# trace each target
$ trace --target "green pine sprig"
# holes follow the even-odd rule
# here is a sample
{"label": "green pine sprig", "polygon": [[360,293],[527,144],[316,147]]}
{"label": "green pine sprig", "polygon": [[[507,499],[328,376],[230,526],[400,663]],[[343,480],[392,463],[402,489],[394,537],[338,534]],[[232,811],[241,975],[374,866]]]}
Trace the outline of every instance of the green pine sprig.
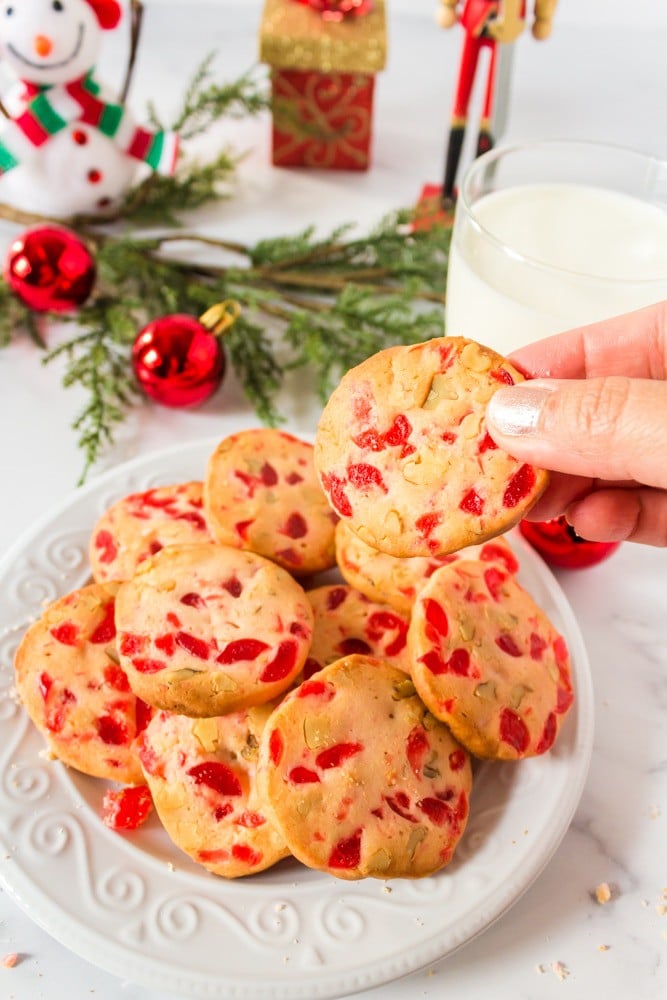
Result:
{"label": "green pine sprig", "polygon": [[[131,351],[137,332],[152,319],[176,312],[199,317],[214,303],[230,299],[240,306],[240,315],[224,338],[226,352],[247,397],[261,420],[270,425],[281,423],[277,395],[295,372],[309,373],[304,381],[324,401],[344,371],[385,347],[424,340],[442,334],[445,275],[451,230],[446,225],[414,230],[411,211],[393,212],[368,233],[359,235],[351,225],[340,226],[324,237],[313,228],[256,242],[254,246],[183,231],[181,213],[225,196],[239,158],[228,149],[205,165],[184,158],[174,178],[152,176],[133,190],[112,220],[75,218],[71,223],[90,246],[97,264],[97,283],[92,297],[70,321],[72,332],[42,358],[45,365],[64,358],[63,386],[83,389],[87,401],[73,424],[84,457],[83,480],[132,406],[143,398],[132,374]],[[223,86],[212,80],[212,59],[204,61],[187,89],[174,125],[186,139],[201,133],[225,115],[254,114],[268,106],[265,86],[252,73]],[[0,285],[0,347],[8,343],[16,329],[23,328],[44,347],[35,316]],[[214,262],[221,250],[236,256],[234,266],[194,263],[185,252],[177,257],[175,249],[193,245],[209,249]],[[5,206],[0,214],[15,221],[36,222]],[[142,223],[159,227],[159,235],[144,237],[136,227]],[[152,110],[153,124],[161,126]]]}

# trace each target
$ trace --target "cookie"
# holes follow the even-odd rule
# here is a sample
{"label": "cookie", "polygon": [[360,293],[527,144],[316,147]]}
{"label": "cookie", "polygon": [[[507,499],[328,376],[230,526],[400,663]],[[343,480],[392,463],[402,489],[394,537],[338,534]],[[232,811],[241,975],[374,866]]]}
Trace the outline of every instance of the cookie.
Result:
{"label": "cookie", "polygon": [[133,580],[120,585],[116,605],[119,656],[135,693],[154,707],[191,716],[209,717],[267,702],[287,689],[304,665],[312,636],[312,610],[300,585],[286,571],[258,555],[225,546],[212,544],[166,548],[142,565]]}
{"label": "cookie", "polygon": [[383,350],[347,373],[331,396],[319,421],[315,449],[315,465],[333,508],[363,540],[376,549],[400,557],[444,555],[494,537],[520,521],[547,485],[547,473],[521,462],[497,447],[486,430],[484,410],[496,389],[523,380],[523,376],[497,353],[464,338],[438,338],[413,346],[394,347]]}
{"label": "cookie", "polygon": [[17,651],[15,659],[16,685],[21,700],[32,721],[45,738],[50,752],[68,765],[88,775],[130,784],[143,782],[142,772],[133,749],[133,741],[150,717],[151,710],[132,693],[127,677],[118,664],[115,639],[114,606],[117,584],[91,584],[67,595],[49,606],[38,621],[27,630]]}
{"label": "cookie", "polygon": [[336,527],[336,556],[339,569],[345,581],[372,600],[387,604],[401,614],[409,615],[418,591],[439,567],[459,559],[479,559],[485,562],[499,562],[510,573],[518,572],[518,562],[509,544],[501,536],[478,546],[470,546],[456,553],[440,557],[424,557],[398,558],[376,550],[361,539],[342,519]]}
{"label": "cookie", "polygon": [[385,660],[406,673],[410,672],[407,650],[407,634],[410,618],[399,614],[386,605],[371,600],[350,586],[335,584],[309,590],[306,594],[314,613],[314,621],[312,643],[304,669],[304,677],[308,678],[328,664],[345,656],[356,654],[366,655]]}
{"label": "cookie", "polygon": [[568,651],[564,639],[516,579],[498,566],[463,560],[437,570],[417,597],[408,634],[413,679],[419,694],[432,713],[448,725],[458,740],[475,756],[507,760],[543,754],[553,745],[564,717],[574,700]]}
{"label": "cookie", "polygon": [[182,484],[157,488],[130,495],[117,502],[100,518],[92,532],[89,549],[90,560],[94,579],[98,582],[130,580],[141,563],[168,545],[194,544],[212,541],[203,510],[203,486],[201,482],[189,482]]}
{"label": "cookie", "polygon": [[228,878],[236,878],[265,870],[289,854],[284,840],[267,815],[255,786],[259,740],[273,707],[268,705],[216,717],[196,720],[164,712],[157,712],[139,741],[139,755],[158,816],[172,841],[189,856],[215,874]]}
{"label": "cookie", "polygon": [[423,877],[448,864],[466,825],[471,781],[470,759],[445,727],[427,712],[406,675],[385,662],[355,654],[335,662],[288,694],[271,716],[260,743],[258,785],[291,852],[306,865],[344,879],[407,877]]}
{"label": "cookie", "polygon": [[205,482],[205,507],[212,532],[219,542],[256,552],[276,562],[297,576],[308,575],[334,566],[334,531],[337,517],[332,511],[318,481],[313,464],[313,446],[281,431],[265,428],[241,432],[224,439],[210,457]]}

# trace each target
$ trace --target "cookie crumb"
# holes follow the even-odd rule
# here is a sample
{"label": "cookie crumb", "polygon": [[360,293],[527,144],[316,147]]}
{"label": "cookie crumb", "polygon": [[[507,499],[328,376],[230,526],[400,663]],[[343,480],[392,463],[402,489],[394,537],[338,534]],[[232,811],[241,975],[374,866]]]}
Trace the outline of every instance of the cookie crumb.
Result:
{"label": "cookie crumb", "polygon": [[594,895],[598,904],[604,905],[612,899],[612,892],[608,883],[606,882],[602,882],[596,886]]}
{"label": "cookie crumb", "polygon": [[8,969],[14,968],[19,962],[19,957],[18,953],[7,953],[2,960],[1,964],[3,968]]}
{"label": "cookie crumb", "polygon": [[651,819],[655,819],[659,818],[661,814],[661,810],[659,806],[654,804],[650,807],[649,812],[649,816]]}
{"label": "cookie crumb", "polygon": [[605,952],[610,950],[610,946],[606,944],[601,944],[603,945],[599,945],[598,950],[602,952]]}
{"label": "cookie crumb", "polygon": [[383,888],[383,892],[386,894],[391,894],[393,890],[392,889],[392,888],[388,886],[384,886]]}
{"label": "cookie crumb", "polygon": [[540,974],[545,974],[547,970],[546,966],[542,964],[537,964],[536,967],[536,972]]}
{"label": "cookie crumb", "polygon": [[279,913],[285,910],[287,905],[283,902],[280,903],[277,903],[274,908],[275,912]]}
{"label": "cookie crumb", "polygon": [[554,961],[551,965],[552,970],[557,977],[562,981],[563,981],[571,974],[565,964],[559,961]]}
{"label": "cookie crumb", "polygon": [[667,913],[667,905],[659,902],[656,906],[656,912],[661,916],[665,916]]}
{"label": "cookie crumb", "polygon": [[175,872],[176,870],[175,865],[171,862],[167,862],[167,867],[170,872]]}
{"label": "cookie crumb", "polygon": [[641,899],[641,904],[644,908],[648,908],[650,905],[650,901],[647,899]]}

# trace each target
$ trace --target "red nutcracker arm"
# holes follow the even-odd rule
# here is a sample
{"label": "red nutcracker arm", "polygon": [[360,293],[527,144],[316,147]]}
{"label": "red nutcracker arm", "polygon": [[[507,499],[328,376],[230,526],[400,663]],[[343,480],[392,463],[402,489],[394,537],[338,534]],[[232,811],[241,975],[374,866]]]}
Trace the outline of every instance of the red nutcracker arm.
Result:
{"label": "red nutcracker arm", "polygon": [[[488,65],[482,112],[477,141],[477,156],[488,150],[494,145],[491,128],[495,97],[497,62],[497,44],[512,44],[524,29],[526,17],[526,0],[463,0],[462,4],[454,0],[441,0],[438,20],[445,27],[451,27],[458,19],[464,32],[459,68],[456,81],[443,187],[443,201],[452,203],[455,195],[455,182],[463,145],[469,105],[482,50],[488,50]],[[535,18],[532,30],[534,36],[539,39],[548,37],[557,0],[535,0]]]}

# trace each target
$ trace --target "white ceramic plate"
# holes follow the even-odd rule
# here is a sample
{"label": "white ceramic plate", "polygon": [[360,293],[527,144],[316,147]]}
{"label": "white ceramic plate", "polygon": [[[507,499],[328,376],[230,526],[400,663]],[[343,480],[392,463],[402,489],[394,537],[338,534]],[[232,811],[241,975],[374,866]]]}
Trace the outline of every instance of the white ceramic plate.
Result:
{"label": "white ceramic plate", "polygon": [[547,864],[569,826],[585,782],[593,740],[593,697],[586,652],[573,614],[552,574],[518,535],[512,539],[521,563],[520,580],[565,635],[572,657],[577,698],[551,753],[519,764],[482,764],[476,773],[469,824],[450,867],[425,880],[344,882],[307,869],[290,860],[250,879],[224,882],[194,864],[171,844],[155,816],[138,832],[125,836],[107,830],[100,819],[105,782],[88,778],[42,757],[43,740],[12,696],[13,656],[24,629],[46,603],[83,584],[89,577],[87,550],[90,528],[105,509],[120,496],[157,485],[203,477],[206,459],[218,441],[205,441],[142,458],[113,471],[77,493],[20,540],[0,566],[0,875],[7,890],[38,924],[72,950],[106,970],[145,985],[191,997],[311,1000],[341,996],[395,979],[447,955],[485,929],[516,901]]}

